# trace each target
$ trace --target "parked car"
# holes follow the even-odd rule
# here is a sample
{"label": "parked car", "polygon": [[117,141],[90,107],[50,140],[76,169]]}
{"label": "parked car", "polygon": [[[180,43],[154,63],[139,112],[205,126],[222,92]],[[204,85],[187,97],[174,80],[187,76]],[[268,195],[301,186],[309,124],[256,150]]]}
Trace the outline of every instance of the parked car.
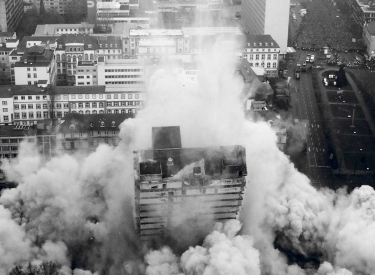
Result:
{"label": "parked car", "polygon": [[310,57],[310,61],[312,64],[315,60],[315,57],[316,56],[312,55]]}

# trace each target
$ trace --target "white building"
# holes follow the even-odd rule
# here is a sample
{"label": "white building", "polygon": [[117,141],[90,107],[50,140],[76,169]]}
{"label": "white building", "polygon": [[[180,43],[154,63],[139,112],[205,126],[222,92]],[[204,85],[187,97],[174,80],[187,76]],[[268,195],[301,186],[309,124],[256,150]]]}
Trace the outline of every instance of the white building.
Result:
{"label": "white building", "polygon": [[286,54],[288,35],[289,20],[290,4],[290,0],[248,0],[246,1],[242,1],[241,12],[241,18],[244,28],[248,34],[255,35],[271,35],[279,45],[281,54]]}
{"label": "white building", "polygon": [[280,48],[277,42],[269,35],[247,35],[247,40],[245,48],[243,54],[243,58],[247,60],[254,71],[258,70],[260,68],[264,69],[267,76],[272,77],[278,77],[278,59],[279,61]]}
{"label": "white building", "polygon": [[53,50],[48,50],[41,46],[33,46],[27,50],[21,59],[21,61],[14,64],[15,82],[16,85],[36,85],[45,87],[49,84],[54,84],[56,76],[56,64],[54,56]]}
{"label": "white building", "polygon": [[12,124],[14,121],[13,100],[13,95],[12,91],[9,86],[0,86],[0,99],[1,103],[0,114],[0,124]]}

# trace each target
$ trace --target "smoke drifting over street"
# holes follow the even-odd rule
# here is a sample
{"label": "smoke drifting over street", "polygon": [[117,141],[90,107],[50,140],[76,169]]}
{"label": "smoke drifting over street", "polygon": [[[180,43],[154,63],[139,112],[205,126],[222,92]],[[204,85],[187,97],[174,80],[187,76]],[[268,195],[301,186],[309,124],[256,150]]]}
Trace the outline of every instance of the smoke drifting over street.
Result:
{"label": "smoke drifting over street", "polygon": [[[157,68],[149,81],[148,97],[144,111],[140,111],[136,118],[125,121],[121,127],[121,144],[115,148],[102,145],[91,155],[60,155],[45,163],[28,144],[24,144],[18,160],[3,165],[7,178],[18,183],[17,188],[2,191],[0,202],[0,274],[6,274],[16,265],[52,261],[62,266],[61,271],[69,275],[74,268],[76,274],[145,274],[150,275],[189,274],[244,274],[295,275],[299,274],[326,275],[375,274],[375,192],[370,186],[363,186],[349,194],[345,191],[317,190],[312,187],[308,178],[296,170],[289,160],[276,146],[276,134],[266,122],[254,122],[244,119],[243,104],[239,100],[243,84],[240,76],[235,74],[236,58],[235,42],[228,44],[228,37],[225,44],[221,40],[199,59],[198,82],[188,81],[171,66]],[[146,247],[138,240],[133,219],[134,178],[133,171],[133,150],[151,148],[151,126],[181,126],[182,147],[195,147],[242,144],[246,146],[248,181],[240,220],[216,225],[202,243],[178,243],[186,250],[181,254],[172,246]],[[196,234],[192,230],[186,234]],[[175,242],[179,242],[178,233]]]}

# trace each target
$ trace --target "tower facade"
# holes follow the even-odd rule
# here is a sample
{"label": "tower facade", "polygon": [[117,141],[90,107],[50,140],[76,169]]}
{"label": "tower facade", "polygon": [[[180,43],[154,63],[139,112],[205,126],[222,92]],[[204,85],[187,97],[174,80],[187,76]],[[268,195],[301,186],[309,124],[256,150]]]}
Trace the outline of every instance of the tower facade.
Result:
{"label": "tower facade", "polygon": [[18,26],[22,18],[24,10],[24,5],[22,0],[0,0],[0,32],[14,32]]}
{"label": "tower facade", "polygon": [[171,127],[157,127],[152,129],[153,139],[153,149],[136,152],[134,160],[135,170],[135,215],[137,227],[142,240],[148,240],[164,238],[174,234],[180,237],[185,233],[209,231],[213,224],[218,221],[222,222],[232,219],[237,219],[242,203],[242,197],[246,183],[245,177],[247,173],[245,148],[240,145],[197,148],[182,148],[179,126]]}
{"label": "tower facade", "polygon": [[258,35],[269,34],[277,42],[280,47],[280,53],[285,55],[287,48],[289,20],[290,6],[290,0],[247,0],[242,2],[241,16],[244,28],[248,34]]}

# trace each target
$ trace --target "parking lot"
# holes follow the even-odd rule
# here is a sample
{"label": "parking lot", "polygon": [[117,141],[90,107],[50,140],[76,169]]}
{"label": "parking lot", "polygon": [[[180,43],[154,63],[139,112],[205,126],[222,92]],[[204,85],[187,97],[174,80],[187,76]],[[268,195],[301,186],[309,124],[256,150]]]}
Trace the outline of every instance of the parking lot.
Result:
{"label": "parking lot", "polygon": [[355,105],[353,106],[349,104],[330,104],[329,106],[331,110],[331,112],[334,118],[352,118],[353,112],[353,108],[355,111],[354,115],[355,119],[365,119],[364,113],[359,105]]}
{"label": "parking lot", "polygon": [[[354,92],[352,91],[346,91],[348,90],[343,91],[341,97],[339,96],[337,92],[339,90],[330,90],[326,91],[328,98],[329,102],[332,103],[339,103],[354,104],[358,104],[358,100]],[[329,87],[330,89],[333,87]]]}
{"label": "parking lot", "polygon": [[352,124],[352,119],[348,118],[346,119],[334,119],[333,121],[334,123],[335,133],[340,134],[361,135],[372,135],[371,129],[370,128],[366,120],[359,120],[355,119],[353,125],[355,126],[351,128]]}

